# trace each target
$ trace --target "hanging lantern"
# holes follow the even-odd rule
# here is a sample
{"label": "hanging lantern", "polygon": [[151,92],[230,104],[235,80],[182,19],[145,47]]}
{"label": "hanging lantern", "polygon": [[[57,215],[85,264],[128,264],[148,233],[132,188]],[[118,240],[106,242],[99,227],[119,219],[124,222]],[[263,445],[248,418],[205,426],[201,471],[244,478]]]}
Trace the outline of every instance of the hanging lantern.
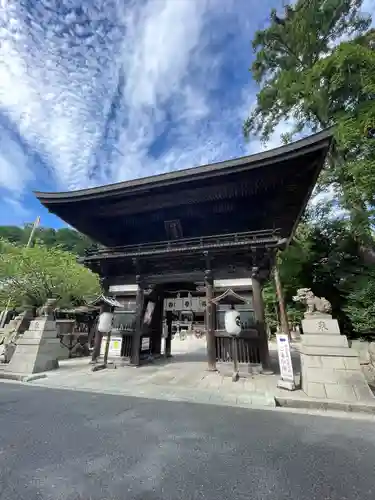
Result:
{"label": "hanging lantern", "polygon": [[143,320],[146,325],[150,325],[155,307],[155,303],[150,301],[151,302],[148,302],[144,316],[144,320]]}
{"label": "hanging lantern", "polygon": [[233,309],[232,309],[225,312],[225,316],[224,320],[225,324],[225,328],[227,333],[232,336],[238,336],[241,332],[241,325],[240,314],[237,310]]}
{"label": "hanging lantern", "polygon": [[112,326],[113,314],[109,312],[104,312],[100,314],[99,318],[98,327],[98,331],[101,333],[108,333],[112,330]]}

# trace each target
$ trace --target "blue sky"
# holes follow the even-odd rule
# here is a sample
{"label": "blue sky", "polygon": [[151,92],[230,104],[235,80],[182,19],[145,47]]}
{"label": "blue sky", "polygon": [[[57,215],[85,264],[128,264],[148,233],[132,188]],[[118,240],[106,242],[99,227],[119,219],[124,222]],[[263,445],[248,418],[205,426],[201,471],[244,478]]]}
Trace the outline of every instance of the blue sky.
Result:
{"label": "blue sky", "polygon": [[[4,0],[0,5],[0,225],[30,222],[40,215],[42,225],[60,227],[62,222],[46,212],[32,194],[32,190],[63,191],[79,189],[184,168],[258,152],[264,147],[256,139],[245,144],[240,127],[254,102],[257,89],[248,70],[252,59],[251,41],[255,31],[267,26],[270,9],[282,7],[282,0],[75,0],[23,2],[19,0]],[[288,128],[288,123],[280,126],[266,148],[278,146],[280,134]],[[366,0],[365,11],[375,13],[375,0]]]}

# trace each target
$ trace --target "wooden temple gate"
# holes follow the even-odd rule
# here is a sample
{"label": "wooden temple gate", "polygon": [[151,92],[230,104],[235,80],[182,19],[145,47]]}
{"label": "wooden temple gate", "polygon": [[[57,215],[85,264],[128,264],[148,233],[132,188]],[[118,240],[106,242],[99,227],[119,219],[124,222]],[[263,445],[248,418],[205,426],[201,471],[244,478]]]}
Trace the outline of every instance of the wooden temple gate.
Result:
{"label": "wooden temple gate", "polygon": [[[160,355],[163,294],[167,283],[191,282],[204,288],[206,297],[207,357],[209,369],[214,370],[217,360],[225,361],[232,356],[225,333],[217,327],[217,312],[212,301],[215,296],[214,279],[250,277],[255,324],[246,330],[238,340],[238,351],[245,362],[260,361],[267,368],[269,360],[262,294],[262,286],[272,269],[277,250],[290,241],[310,197],[331,145],[332,133],[328,130],[276,149],[254,155],[199,167],[105,186],[67,193],[35,193],[42,204],[69,224],[101,244],[102,248],[85,256],[83,263],[101,276],[105,295],[116,285],[136,283],[134,306],[134,320],[130,330],[123,330],[123,355],[136,365],[142,362],[144,347],[154,356]],[[149,301],[155,304],[151,324],[145,326],[144,315]]]}
{"label": "wooden temple gate", "polygon": [[[262,295],[262,285],[272,264],[276,249],[284,243],[277,230],[263,231],[237,234],[204,238],[189,241],[182,247],[183,241],[170,242],[154,247],[150,244],[140,245],[135,249],[131,247],[106,248],[85,257],[85,262],[101,259],[105,262],[118,259],[131,259],[136,277],[128,277],[128,284],[136,282],[136,287],[131,296],[123,299],[124,307],[118,314],[129,315],[129,319],[119,322],[114,333],[122,338],[121,355],[137,366],[150,357],[156,357],[161,355],[162,324],[164,315],[163,306],[166,290],[173,283],[178,291],[179,283],[189,282],[204,292],[205,302],[205,323],[207,343],[207,358],[210,371],[216,369],[216,362],[232,362],[232,349],[230,340],[218,318],[224,311],[217,310],[213,300],[217,294],[214,285],[214,277],[231,277],[235,282],[237,278],[249,277],[249,289],[245,291],[248,301],[247,313],[251,312],[254,320],[244,322],[243,332],[237,340],[240,362],[261,364],[268,368],[269,360],[268,347]],[[114,285],[120,280],[116,277],[112,279],[103,279],[105,295],[116,289],[116,299],[121,302],[121,288]],[[144,319],[149,302],[153,303],[153,313],[150,324],[145,324]],[[228,262],[234,258],[238,268],[228,273]],[[170,356],[171,330],[166,340],[166,356]],[[182,269],[181,261],[186,265],[186,270]],[[187,271],[190,266],[194,271]]]}

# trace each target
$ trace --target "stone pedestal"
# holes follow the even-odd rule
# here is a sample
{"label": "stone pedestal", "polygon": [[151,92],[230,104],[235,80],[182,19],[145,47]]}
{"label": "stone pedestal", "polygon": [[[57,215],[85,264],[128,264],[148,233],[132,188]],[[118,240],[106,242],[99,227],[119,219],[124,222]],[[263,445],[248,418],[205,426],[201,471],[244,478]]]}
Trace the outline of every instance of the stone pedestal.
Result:
{"label": "stone pedestal", "polygon": [[39,317],[30,322],[30,326],[18,340],[16,349],[9,364],[7,365],[6,370],[13,373],[26,374],[33,374],[48,371],[59,367],[58,362],[56,358],[56,354],[59,349],[60,342],[57,336],[56,322],[46,317]]}
{"label": "stone pedestal", "polygon": [[28,328],[32,319],[31,313],[29,311],[25,311],[8,322],[4,327],[5,328],[0,329],[0,334],[4,339],[5,343],[10,342],[17,338],[18,335],[22,335]]}
{"label": "stone pedestal", "polygon": [[14,353],[19,336],[22,336],[23,334],[28,328],[32,319],[32,315],[30,311],[25,311],[7,323],[4,328],[0,329],[0,341],[2,341],[3,345],[1,360],[3,362],[8,363],[11,359]]}
{"label": "stone pedestal", "polygon": [[356,350],[349,348],[346,336],[340,334],[338,322],[329,315],[321,314],[312,314],[306,316],[302,323],[304,333],[301,337],[301,379],[302,389],[308,396],[321,399],[327,399],[345,402],[357,402],[375,400],[369,388],[361,369],[358,354]]}

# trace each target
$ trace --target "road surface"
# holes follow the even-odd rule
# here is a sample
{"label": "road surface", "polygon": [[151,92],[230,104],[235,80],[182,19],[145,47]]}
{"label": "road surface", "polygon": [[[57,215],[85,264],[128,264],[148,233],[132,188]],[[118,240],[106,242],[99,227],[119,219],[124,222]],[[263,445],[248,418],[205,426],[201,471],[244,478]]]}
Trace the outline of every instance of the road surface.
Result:
{"label": "road surface", "polygon": [[315,500],[375,499],[375,442],[374,423],[361,420],[336,419],[324,416],[301,415],[282,411],[264,411],[149,400],[120,396],[113,396],[0,383],[0,500],[15,500],[110,500],[114,499],[139,500]]}

